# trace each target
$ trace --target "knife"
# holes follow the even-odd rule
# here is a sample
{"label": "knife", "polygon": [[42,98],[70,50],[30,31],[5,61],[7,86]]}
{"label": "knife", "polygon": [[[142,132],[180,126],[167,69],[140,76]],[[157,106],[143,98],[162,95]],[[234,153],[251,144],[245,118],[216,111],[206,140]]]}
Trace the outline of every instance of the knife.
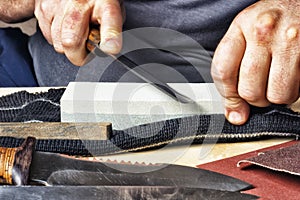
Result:
{"label": "knife", "polygon": [[1,187],[0,196],[4,199],[25,200],[23,199],[38,200],[44,199],[51,200],[81,200],[85,199],[92,200],[119,200],[123,199],[130,200],[145,199],[149,200],[153,199],[158,200],[167,200],[165,199],[174,200],[182,199],[189,200],[197,200],[201,199],[212,200],[245,200],[258,199],[258,197],[253,195],[245,194],[238,192],[233,192],[193,188],[170,187],[160,186],[144,186],[140,187],[132,186],[67,186],[42,187],[28,186],[30,187]]}
{"label": "knife", "polygon": [[[100,32],[98,29],[92,28],[90,31],[87,42],[87,48],[90,53],[99,57],[105,57],[109,56],[120,63],[124,67],[128,70],[147,83],[151,84],[153,86],[174,99],[182,103],[190,103],[195,104],[196,102],[187,96],[186,96],[175,90],[166,83],[158,79],[151,74],[145,70],[137,66],[139,66],[139,65],[124,55],[120,54],[113,55],[104,53],[99,47],[100,39]],[[90,57],[86,60],[90,61]]]}
{"label": "knife", "polygon": [[182,187],[210,189],[228,191],[237,191],[246,190],[253,187],[249,184],[237,179],[210,171],[194,168],[169,164],[156,164],[152,165],[138,164],[131,164],[109,163],[77,159],[54,153],[34,151],[35,141],[34,137],[28,137],[19,148],[0,148],[0,182],[4,184],[26,185],[30,184],[51,185],[65,185],[124,186],[165,186]]}

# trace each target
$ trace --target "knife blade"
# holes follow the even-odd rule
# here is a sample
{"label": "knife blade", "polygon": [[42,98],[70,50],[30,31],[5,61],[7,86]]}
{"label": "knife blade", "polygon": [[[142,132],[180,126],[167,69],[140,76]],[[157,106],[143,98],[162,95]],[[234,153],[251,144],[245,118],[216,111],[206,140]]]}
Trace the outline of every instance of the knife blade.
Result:
{"label": "knife blade", "polygon": [[192,200],[206,199],[209,200],[242,200],[258,199],[257,196],[235,192],[213,190],[194,188],[169,187],[159,186],[152,187],[150,186],[144,186],[140,187],[132,186],[67,186],[42,187],[29,186],[27,187],[1,187],[0,196],[4,199],[25,200],[23,199],[38,200],[42,199],[53,200],[81,200],[85,199],[94,200],[112,200],[110,199],[118,200],[124,199],[128,200],[145,199],[166,200],[164,199],[175,200],[181,199]]}
{"label": "knife blade", "polygon": [[[99,57],[105,57],[109,56],[113,58],[114,60],[119,62],[124,67],[128,70],[147,83],[151,84],[153,86],[164,93],[176,100],[182,103],[188,103],[197,104],[194,100],[187,96],[177,91],[171,87],[166,83],[153,76],[152,74],[143,69],[137,66],[139,66],[139,65],[124,55],[120,54],[113,55],[104,53],[99,47],[100,39],[100,32],[98,29],[92,28],[90,31],[89,36],[87,42],[87,48],[90,52],[90,53]],[[92,58],[88,57],[88,61]]]}
{"label": "knife blade", "polygon": [[158,164],[152,165],[109,163],[76,159],[53,153],[42,152],[34,151],[35,138],[28,137],[20,147],[16,148],[0,148],[1,153],[0,172],[1,182],[7,184],[26,185],[31,181],[44,184],[44,185],[59,184],[63,183],[67,185],[115,185],[139,186],[143,185],[148,186],[169,186],[199,188],[212,189],[228,191],[239,191],[248,189],[252,187],[250,184],[228,176],[205,170],[177,165],[167,164]]}

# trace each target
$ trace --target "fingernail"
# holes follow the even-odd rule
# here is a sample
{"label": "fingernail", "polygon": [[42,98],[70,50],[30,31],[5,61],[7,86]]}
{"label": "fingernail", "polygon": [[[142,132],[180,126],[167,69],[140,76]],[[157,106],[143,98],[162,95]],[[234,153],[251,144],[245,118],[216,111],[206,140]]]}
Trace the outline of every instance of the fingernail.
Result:
{"label": "fingernail", "polygon": [[242,124],[244,121],[241,114],[239,112],[235,111],[231,111],[228,116],[228,120],[232,123],[237,124]]}
{"label": "fingernail", "polygon": [[119,43],[114,39],[110,39],[101,44],[101,50],[105,52],[114,54],[118,53],[120,48],[119,47]]}

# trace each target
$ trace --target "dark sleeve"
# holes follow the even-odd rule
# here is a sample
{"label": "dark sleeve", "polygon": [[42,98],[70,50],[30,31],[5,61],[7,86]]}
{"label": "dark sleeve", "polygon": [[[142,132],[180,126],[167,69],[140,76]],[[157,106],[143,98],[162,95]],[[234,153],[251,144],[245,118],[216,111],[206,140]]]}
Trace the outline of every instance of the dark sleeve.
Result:
{"label": "dark sleeve", "polygon": [[1,28],[0,31],[0,87],[32,87],[37,86],[37,83],[34,74],[32,62],[32,59],[29,53],[28,46],[28,37],[26,34],[22,33],[20,29],[16,28]]}

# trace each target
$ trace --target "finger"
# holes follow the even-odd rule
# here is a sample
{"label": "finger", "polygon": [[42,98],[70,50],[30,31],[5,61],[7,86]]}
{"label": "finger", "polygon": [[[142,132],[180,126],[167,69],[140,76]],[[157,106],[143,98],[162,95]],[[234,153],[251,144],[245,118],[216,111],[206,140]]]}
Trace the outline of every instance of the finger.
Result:
{"label": "finger", "polygon": [[100,46],[101,50],[109,54],[116,54],[120,52],[122,45],[122,34],[121,36],[123,20],[122,15],[122,10],[120,6],[120,4],[118,0],[103,0],[101,1],[97,1],[95,5],[94,10],[92,17],[97,20],[98,23],[101,24],[100,33],[101,37],[101,41]]}
{"label": "finger", "polygon": [[243,24],[244,33],[247,43],[246,51],[241,64],[240,71],[239,83],[238,87],[239,95],[250,104],[257,106],[264,107],[269,105],[269,102],[266,97],[267,83],[269,74],[269,70],[271,63],[271,51],[270,47],[273,41],[274,34],[277,24],[278,12],[265,12],[257,16],[257,20],[252,24]]}
{"label": "finger", "polygon": [[[270,72],[267,93],[267,97],[270,102],[277,104],[290,104],[294,102],[298,99],[299,95],[300,65],[300,58],[299,54],[300,50],[299,45],[300,44],[299,29],[294,27],[292,27],[286,30],[285,37],[279,38],[276,42],[276,46],[273,51],[273,55]],[[284,38],[284,41],[281,39]]]}
{"label": "finger", "polygon": [[90,9],[89,5],[84,0],[80,1],[67,1],[70,2],[66,4],[66,8],[63,20],[61,27],[61,43],[65,54],[68,59],[75,65],[81,66],[84,62],[87,55],[86,48],[86,40],[88,36],[89,28],[90,13],[91,7]]}
{"label": "finger", "polygon": [[53,46],[57,52],[62,53],[64,53],[64,49],[62,43],[61,36],[62,24],[64,15],[63,17],[64,10],[63,12],[63,7],[59,6],[58,5],[58,9],[60,9],[60,11],[56,10],[57,14],[53,20],[52,23],[51,27],[51,31]]}
{"label": "finger", "polygon": [[55,17],[52,23],[51,30],[52,40],[53,46],[57,52],[62,53],[64,53],[64,49],[62,44],[61,35],[61,29],[62,21],[63,17]]}
{"label": "finger", "polygon": [[243,98],[248,103],[255,106],[264,107],[270,104],[266,97],[267,83],[268,78],[269,74],[269,69],[271,62],[271,55],[268,49],[262,45],[260,45],[256,42],[248,40],[246,49],[241,65],[239,75],[238,92],[239,96]]}
{"label": "finger", "polygon": [[49,44],[52,44],[51,30],[51,26],[54,16],[52,11],[56,9],[55,8],[56,4],[55,3],[51,3],[51,5],[48,1],[44,1],[40,0],[42,1],[36,1],[34,13],[39,25],[39,27],[45,38]]}
{"label": "finger", "polygon": [[225,116],[231,123],[236,124],[241,124],[245,123],[248,118],[249,114],[249,105],[239,96],[237,88],[238,82],[238,77],[239,69],[246,47],[246,43],[242,31],[238,25],[234,21],[218,46],[215,53],[212,63],[212,76],[217,87],[220,93],[225,99]]}

